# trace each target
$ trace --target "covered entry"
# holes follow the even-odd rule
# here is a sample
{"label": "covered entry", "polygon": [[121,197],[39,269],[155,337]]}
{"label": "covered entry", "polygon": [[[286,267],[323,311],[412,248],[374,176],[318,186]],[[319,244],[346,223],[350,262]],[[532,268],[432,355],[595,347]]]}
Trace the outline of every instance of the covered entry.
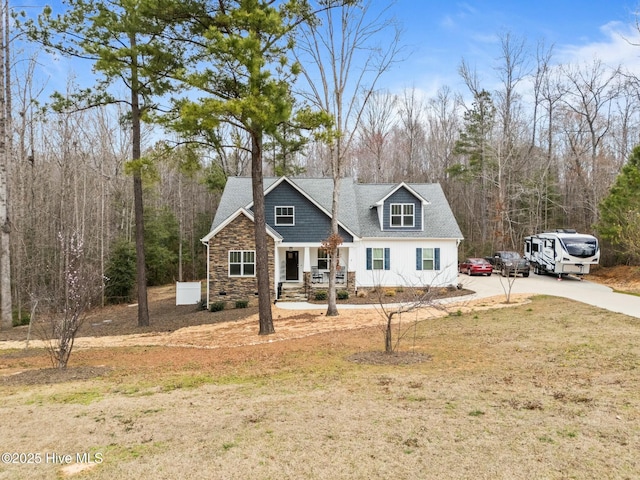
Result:
{"label": "covered entry", "polygon": [[285,275],[285,281],[299,281],[299,252],[296,250],[286,250]]}

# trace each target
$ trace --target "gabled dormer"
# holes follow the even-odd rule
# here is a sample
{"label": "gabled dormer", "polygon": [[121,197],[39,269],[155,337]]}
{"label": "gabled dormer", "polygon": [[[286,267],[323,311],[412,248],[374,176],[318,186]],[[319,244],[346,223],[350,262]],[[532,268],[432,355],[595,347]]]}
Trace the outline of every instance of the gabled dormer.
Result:
{"label": "gabled dormer", "polygon": [[381,231],[395,231],[399,232],[408,231],[420,231],[424,230],[423,217],[423,208],[430,203],[408,185],[403,182],[396,186],[386,195],[374,204],[377,211]]}

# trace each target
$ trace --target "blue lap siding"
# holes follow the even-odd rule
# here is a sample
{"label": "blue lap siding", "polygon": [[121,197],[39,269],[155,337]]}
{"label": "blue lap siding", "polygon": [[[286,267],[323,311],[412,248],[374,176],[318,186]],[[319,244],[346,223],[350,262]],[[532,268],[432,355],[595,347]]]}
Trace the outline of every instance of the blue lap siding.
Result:
{"label": "blue lap siding", "polygon": [[[400,188],[387,198],[384,203],[383,226],[383,230],[414,231],[418,231],[422,230],[422,220],[423,216],[422,211],[422,204],[420,200],[405,188]],[[414,204],[414,226],[410,227],[391,227],[391,204]]]}
{"label": "blue lap siding", "polygon": [[[266,222],[283,237],[283,242],[320,242],[328,237],[331,228],[329,216],[287,182],[283,182],[265,196],[265,210]],[[275,209],[277,207],[295,207],[295,224],[288,226],[275,225]],[[339,232],[344,242],[352,242],[354,238],[343,229],[339,227]]]}

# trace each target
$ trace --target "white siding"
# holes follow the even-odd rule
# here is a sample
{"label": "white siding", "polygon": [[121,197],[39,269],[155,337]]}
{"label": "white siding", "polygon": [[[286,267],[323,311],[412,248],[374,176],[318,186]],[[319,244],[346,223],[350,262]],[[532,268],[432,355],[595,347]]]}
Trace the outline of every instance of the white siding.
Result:
{"label": "white siding", "polygon": [[[358,242],[355,253],[352,257],[355,261],[357,287],[394,286],[445,286],[457,284],[457,276],[458,252],[456,239],[446,240],[371,239]],[[440,248],[440,270],[435,271],[416,270],[416,248]],[[390,270],[366,270],[366,248],[390,248]]]}
{"label": "white siding", "polygon": [[[311,266],[318,266],[318,250],[323,247],[316,243],[291,243],[289,244],[281,244],[277,246],[275,253],[275,259],[276,271],[274,276],[276,288],[279,282],[284,282],[286,277],[286,251],[291,250],[297,250],[299,253],[299,271],[297,283],[302,283],[304,272],[311,270]],[[353,248],[351,243],[347,246],[339,247],[339,260],[340,266],[347,269],[347,271],[351,271],[355,268],[353,258]]]}

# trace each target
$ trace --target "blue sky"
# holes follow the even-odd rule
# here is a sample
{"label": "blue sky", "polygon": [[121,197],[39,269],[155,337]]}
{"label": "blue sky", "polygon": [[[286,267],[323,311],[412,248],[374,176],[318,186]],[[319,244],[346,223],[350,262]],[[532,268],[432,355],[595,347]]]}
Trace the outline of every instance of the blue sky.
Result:
{"label": "blue sky", "polygon": [[[392,91],[414,87],[429,95],[445,84],[456,90],[463,88],[457,71],[462,58],[479,73],[481,81],[491,82],[495,75],[492,70],[499,55],[499,35],[506,33],[525,39],[535,54],[535,46],[542,40],[547,46],[554,45],[555,61],[565,63],[590,63],[595,57],[613,67],[622,64],[640,74],[640,46],[631,46],[625,38],[640,42],[635,25],[635,14],[640,2],[627,0],[505,0],[451,1],[397,0],[390,9],[404,28],[403,44],[407,46],[406,59],[385,78],[385,86]],[[380,6],[388,3],[375,0]]]}
{"label": "blue sky", "polygon": [[[544,41],[547,46],[554,45],[554,61],[566,63],[591,62],[595,57],[612,66],[622,64],[640,75],[640,46],[631,46],[625,38],[640,42],[640,36],[635,26],[635,13],[640,0],[469,0],[460,2],[441,0],[396,0],[387,11],[396,17],[404,31],[401,43],[406,46],[403,61],[395,66],[384,78],[382,86],[395,93],[405,88],[416,88],[429,98],[442,86],[447,85],[454,91],[465,90],[457,71],[463,57],[477,71],[484,88],[490,89],[495,79],[494,67],[499,55],[499,35],[508,32],[527,41],[534,53],[537,42]],[[42,79],[48,78],[48,87],[64,91],[69,73],[80,79],[85,78],[90,68],[89,64],[70,64],[65,60],[55,60],[44,54],[40,55]],[[391,5],[389,1],[373,0],[376,9]],[[37,14],[41,8],[28,8],[29,15]],[[23,5],[36,6],[40,2],[24,2]],[[15,10],[21,10],[20,4],[12,4]]]}

